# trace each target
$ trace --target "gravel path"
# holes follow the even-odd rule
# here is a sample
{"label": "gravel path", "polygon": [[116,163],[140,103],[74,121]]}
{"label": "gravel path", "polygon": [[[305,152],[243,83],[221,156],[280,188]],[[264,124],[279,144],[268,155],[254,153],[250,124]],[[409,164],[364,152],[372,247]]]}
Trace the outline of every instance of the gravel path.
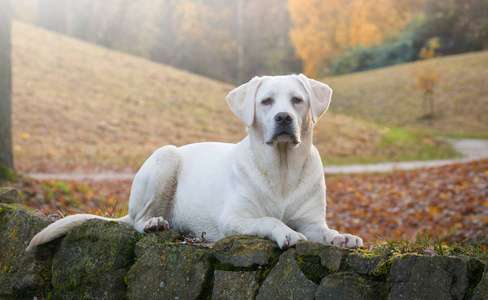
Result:
{"label": "gravel path", "polygon": [[[488,158],[488,140],[466,139],[455,140],[453,139],[449,140],[458,152],[462,154],[463,158],[459,159],[436,160],[430,161],[390,162],[392,163],[365,164],[338,166],[325,166],[323,171],[327,174],[367,173],[385,172],[389,172],[397,170],[408,170],[441,166],[455,163],[459,163]],[[31,173],[26,175],[37,180],[52,180],[85,181],[90,180],[94,181],[113,180],[133,180],[135,173],[120,173],[107,172],[103,173],[90,174],[80,173],[51,174],[47,173]]]}
{"label": "gravel path", "polygon": [[340,166],[328,166],[324,167],[324,173],[329,174],[364,173],[379,172],[389,172],[397,170],[407,170],[436,167],[450,164],[467,162],[482,159],[488,158],[488,140],[468,139],[463,139],[457,140],[451,139],[450,142],[452,143],[455,150],[462,154],[463,158],[459,159],[434,160],[428,161],[393,162],[390,163],[364,164]]}

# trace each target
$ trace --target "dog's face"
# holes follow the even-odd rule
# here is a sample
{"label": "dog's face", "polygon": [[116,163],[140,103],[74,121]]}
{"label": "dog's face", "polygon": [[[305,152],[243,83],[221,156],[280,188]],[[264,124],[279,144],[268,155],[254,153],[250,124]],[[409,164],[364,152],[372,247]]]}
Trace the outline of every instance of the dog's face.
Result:
{"label": "dog's face", "polygon": [[310,118],[309,111],[309,98],[304,88],[299,81],[292,77],[287,76],[285,77],[268,77],[262,78],[261,83],[256,93],[254,104],[255,110],[254,126],[263,134],[264,140],[267,145],[274,145],[279,142],[288,143],[294,146],[301,144],[301,135],[303,122]]}
{"label": "dog's face", "polygon": [[302,135],[306,132],[311,132],[311,128],[327,109],[330,102],[332,91],[326,84],[310,79],[301,74],[300,75],[255,77],[249,82],[233,90],[227,97],[230,108],[244,122],[246,126],[259,134],[267,145],[274,146],[280,143],[287,143],[294,147],[298,146],[302,140]]}

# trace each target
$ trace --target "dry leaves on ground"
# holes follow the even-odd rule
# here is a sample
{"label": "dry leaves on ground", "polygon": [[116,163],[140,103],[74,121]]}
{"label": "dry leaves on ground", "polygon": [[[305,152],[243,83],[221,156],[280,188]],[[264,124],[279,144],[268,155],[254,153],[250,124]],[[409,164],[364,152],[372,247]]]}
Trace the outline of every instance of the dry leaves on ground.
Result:
{"label": "dry leaves on ground", "polygon": [[328,196],[327,217],[329,226],[345,232],[349,232],[362,236],[365,241],[369,243],[389,237],[396,240],[408,238],[413,241],[419,232],[429,231],[431,235],[457,242],[477,235],[488,229],[488,160],[462,164],[457,164],[436,168],[387,174],[365,175],[351,175],[327,179],[327,190]]}

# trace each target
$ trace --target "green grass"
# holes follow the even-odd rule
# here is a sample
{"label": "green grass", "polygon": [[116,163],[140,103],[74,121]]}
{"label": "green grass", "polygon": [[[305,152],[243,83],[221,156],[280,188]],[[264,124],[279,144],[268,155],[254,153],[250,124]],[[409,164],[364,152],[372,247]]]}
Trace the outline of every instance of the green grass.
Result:
{"label": "green grass", "polygon": [[[488,88],[485,81],[488,76],[488,51],[484,51],[436,58],[429,60],[399,65],[376,70],[326,78],[324,81],[330,84],[334,90],[335,105],[330,107],[333,112],[349,115],[354,117],[384,125],[405,128],[411,128],[418,131],[429,131],[443,135],[453,135],[461,137],[471,137],[488,138]],[[413,75],[413,71],[422,69],[427,66],[435,68],[440,74],[440,82],[434,92],[436,111],[436,118],[431,120],[421,118],[429,112],[424,110],[424,96],[414,85],[416,80]]]}
{"label": "green grass", "polygon": [[410,129],[403,129],[395,127],[384,127],[382,131],[381,139],[375,152],[368,155],[353,155],[344,157],[336,156],[323,156],[324,164],[335,165],[360,164],[369,163],[379,163],[393,161],[407,161],[430,160],[456,158],[461,156],[454,151],[448,142],[432,136],[431,134],[425,133]]}
{"label": "green grass", "polygon": [[377,241],[368,252],[375,255],[380,255],[388,253],[406,254],[411,253],[434,255],[459,256],[459,255],[477,258],[481,260],[488,261],[488,254],[486,240],[488,237],[488,231],[483,233],[470,239],[457,243],[452,242],[448,239],[442,239],[437,235],[434,237],[429,235],[429,231],[426,231],[424,234],[418,233],[415,241],[410,241],[407,236],[401,241],[394,241],[387,237],[386,240]]}

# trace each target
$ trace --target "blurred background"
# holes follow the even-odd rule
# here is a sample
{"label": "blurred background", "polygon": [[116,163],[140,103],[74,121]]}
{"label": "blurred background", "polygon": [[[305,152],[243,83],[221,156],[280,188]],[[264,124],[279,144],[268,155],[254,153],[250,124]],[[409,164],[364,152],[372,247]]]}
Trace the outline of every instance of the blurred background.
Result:
{"label": "blurred background", "polygon": [[[25,203],[46,214],[55,211],[100,211],[100,207],[126,207],[132,176],[153,151],[166,144],[182,145],[202,141],[237,142],[246,136],[245,128],[225,104],[225,97],[230,90],[255,76],[301,73],[329,84],[334,91],[330,109],[315,128],[314,143],[321,154],[325,166],[450,159],[456,164],[438,168],[370,175],[328,175],[328,215],[331,227],[376,239],[378,235],[395,237],[412,236],[423,230],[437,231],[443,237],[454,236],[459,240],[485,232],[488,225],[488,150],[485,142],[488,138],[488,2],[484,0],[272,0],[268,1],[246,0],[0,0],[0,48],[3,84],[2,125],[11,136],[11,141],[4,139],[0,154],[11,151],[12,167],[25,178],[5,181],[1,185],[19,187]],[[476,160],[468,162],[455,160],[468,157],[457,145],[474,141]],[[409,211],[408,217],[399,213]]]}
{"label": "blurred background", "polygon": [[448,55],[482,50],[488,47],[487,24],[486,12],[488,8],[487,2],[482,0],[399,0],[395,1],[387,0],[370,1],[366,0],[330,0],[326,1],[310,0],[233,1],[213,0],[206,1],[146,0],[131,1],[127,0],[98,1],[94,0],[15,0],[13,4],[14,19],[109,48],[142,57],[233,84],[241,84],[257,74],[282,74],[302,72],[315,78],[378,68],[441,55]]}

